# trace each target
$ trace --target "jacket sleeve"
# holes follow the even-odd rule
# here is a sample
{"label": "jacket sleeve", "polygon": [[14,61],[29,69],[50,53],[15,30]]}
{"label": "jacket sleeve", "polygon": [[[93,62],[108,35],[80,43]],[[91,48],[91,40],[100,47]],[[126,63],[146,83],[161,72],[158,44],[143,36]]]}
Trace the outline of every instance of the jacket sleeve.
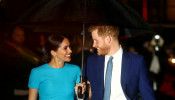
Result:
{"label": "jacket sleeve", "polygon": [[150,79],[149,79],[147,67],[146,68],[145,62],[142,56],[141,58],[140,61],[141,59],[139,70],[139,75],[140,73],[139,78],[139,88],[141,95],[142,100],[155,100],[155,97],[153,89],[151,83]]}

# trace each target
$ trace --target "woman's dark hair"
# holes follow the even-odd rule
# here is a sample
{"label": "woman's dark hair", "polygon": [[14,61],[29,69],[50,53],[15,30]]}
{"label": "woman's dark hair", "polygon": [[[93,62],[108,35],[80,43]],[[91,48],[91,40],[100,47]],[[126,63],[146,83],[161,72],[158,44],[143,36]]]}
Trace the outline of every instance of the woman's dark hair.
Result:
{"label": "woman's dark hair", "polygon": [[41,65],[45,63],[47,63],[51,60],[52,56],[50,52],[52,50],[57,51],[57,50],[60,46],[60,45],[65,38],[67,38],[67,37],[61,34],[53,34],[51,35],[47,38],[45,42],[46,44],[45,45],[46,53],[41,59],[39,65]]}

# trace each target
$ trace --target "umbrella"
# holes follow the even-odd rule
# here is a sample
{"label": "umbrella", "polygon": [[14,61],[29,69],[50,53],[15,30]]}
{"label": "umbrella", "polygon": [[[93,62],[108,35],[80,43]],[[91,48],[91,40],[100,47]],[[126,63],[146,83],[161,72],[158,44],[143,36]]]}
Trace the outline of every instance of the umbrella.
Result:
{"label": "umbrella", "polygon": [[131,36],[144,33],[148,33],[153,32],[153,31],[147,22],[134,10],[126,4],[124,3],[120,0],[42,0],[42,1],[36,4],[23,14],[17,21],[17,23],[33,28],[34,31],[61,31],[69,33],[69,32],[74,33],[80,33],[82,29],[82,25],[84,24],[88,26],[92,24],[102,24],[106,23],[119,26],[121,30],[122,30],[120,35],[125,36]]}

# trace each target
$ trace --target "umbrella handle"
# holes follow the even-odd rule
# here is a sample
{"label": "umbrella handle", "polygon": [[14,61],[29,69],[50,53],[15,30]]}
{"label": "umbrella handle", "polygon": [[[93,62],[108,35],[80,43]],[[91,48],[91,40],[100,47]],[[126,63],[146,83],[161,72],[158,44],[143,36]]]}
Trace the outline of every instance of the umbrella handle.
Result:
{"label": "umbrella handle", "polygon": [[[82,87],[80,86],[78,86],[78,94],[77,92],[78,99],[82,99],[83,97],[82,91]],[[80,82],[81,84],[83,79],[82,78],[84,77],[80,76]]]}
{"label": "umbrella handle", "polygon": [[81,99],[83,98],[82,89],[82,87],[80,86],[78,86],[78,98]]}
{"label": "umbrella handle", "polygon": [[83,31],[81,32],[82,38],[82,59],[81,72],[80,82],[82,83],[83,79],[82,81],[83,72],[84,60],[84,48],[85,36],[84,23],[83,26]]}
{"label": "umbrella handle", "polygon": [[[84,24],[83,25],[83,30],[81,34],[83,39],[82,40],[82,63],[81,70],[80,83],[83,83],[83,74],[81,73],[83,73],[84,59],[84,45],[85,37]],[[81,99],[83,98],[82,89],[82,87],[80,86],[78,86],[78,98]]]}

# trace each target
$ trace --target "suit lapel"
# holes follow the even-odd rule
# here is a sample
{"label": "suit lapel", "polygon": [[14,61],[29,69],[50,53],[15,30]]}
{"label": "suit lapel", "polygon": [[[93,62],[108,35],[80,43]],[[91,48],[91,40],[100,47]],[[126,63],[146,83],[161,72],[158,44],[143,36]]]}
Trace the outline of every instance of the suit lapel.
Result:
{"label": "suit lapel", "polygon": [[128,65],[129,62],[127,53],[124,51],[123,50],[122,60],[122,64],[121,77],[121,83],[122,85],[126,84],[127,72],[128,67],[127,69]]}
{"label": "suit lapel", "polygon": [[[128,53],[125,51],[123,51],[122,59],[122,63],[121,78],[121,85],[124,93],[127,99],[128,100],[132,100],[128,97],[127,92],[127,83],[129,82],[127,82],[129,67],[130,62]],[[102,95],[98,98],[101,100],[103,99],[104,80],[104,68],[105,56],[100,56],[96,59],[98,59],[97,62],[97,67],[96,65],[97,69],[95,70],[98,70],[98,74],[97,74],[99,77],[100,78],[98,83],[99,87],[99,95]]]}
{"label": "suit lapel", "polygon": [[127,83],[128,78],[127,80],[128,76],[129,66],[130,61],[129,60],[129,56],[126,51],[123,51],[122,60],[122,64],[121,77],[121,85],[124,93],[127,99],[127,100],[131,100],[130,99],[127,95],[127,85],[128,81]]}

